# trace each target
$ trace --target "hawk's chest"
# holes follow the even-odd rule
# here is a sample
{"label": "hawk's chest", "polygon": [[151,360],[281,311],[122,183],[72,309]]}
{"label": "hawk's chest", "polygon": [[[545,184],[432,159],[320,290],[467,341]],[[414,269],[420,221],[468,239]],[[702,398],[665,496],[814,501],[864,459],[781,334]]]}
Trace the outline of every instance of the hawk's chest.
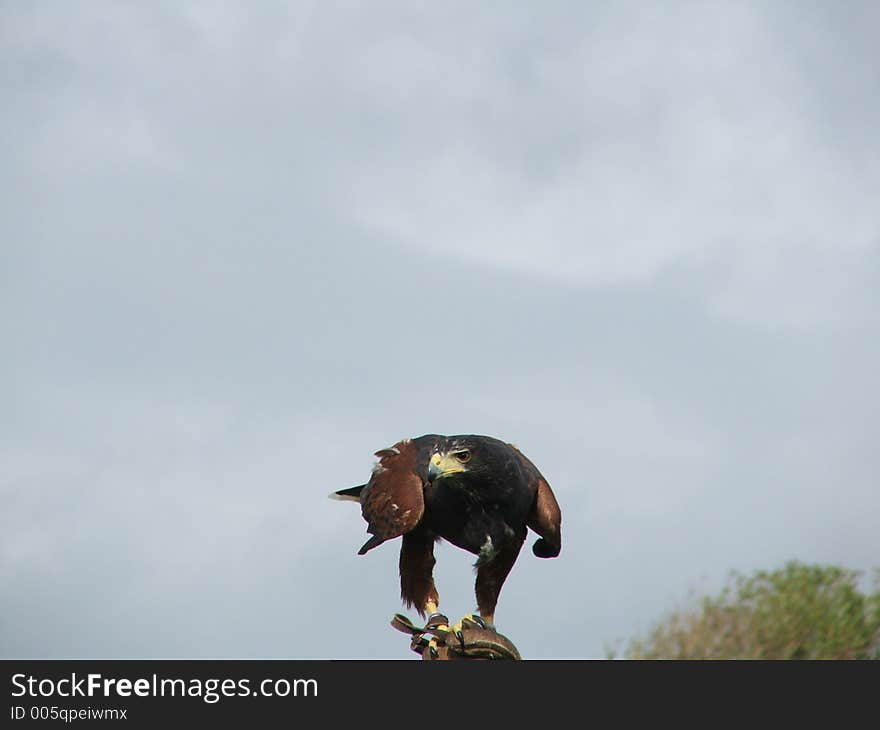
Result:
{"label": "hawk's chest", "polygon": [[517,525],[524,525],[528,507],[523,508],[523,501],[511,485],[499,484],[474,483],[453,477],[448,477],[436,481],[425,488],[425,513],[423,521],[436,534],[461,548],[477,554],[485,542],[488,535],[497,543],[517,531]]}

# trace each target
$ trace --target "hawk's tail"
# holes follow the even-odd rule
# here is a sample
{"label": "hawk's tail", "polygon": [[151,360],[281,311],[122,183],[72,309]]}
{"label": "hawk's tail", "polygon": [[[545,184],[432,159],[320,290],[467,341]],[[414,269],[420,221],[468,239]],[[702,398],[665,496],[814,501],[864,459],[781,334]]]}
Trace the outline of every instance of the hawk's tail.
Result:
{"label": "hawk's tail", "polygon": [[332,499],[347,501],[351,501],[360,502],[360,495],[366,484],[356,486],[333,492],[328,496]]}

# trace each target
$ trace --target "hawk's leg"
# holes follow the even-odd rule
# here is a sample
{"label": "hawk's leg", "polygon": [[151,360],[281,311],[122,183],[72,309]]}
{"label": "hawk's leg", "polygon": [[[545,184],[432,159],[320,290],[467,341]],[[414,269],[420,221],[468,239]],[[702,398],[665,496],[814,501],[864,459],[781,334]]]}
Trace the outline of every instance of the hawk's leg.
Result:
{"label": "hawk's leg", "polygon": [[414,607],[422,617],[429,616],[433,619],[438,616],[439,596],[433,578],[433,569],[435,562],[433,551],[434,536],[424,531],[415,530],[403,535],[399,564],[401,587],[401,597],[406,607]]}
{"label": "hawk's leg", "polygon": [[505,581],[517,558],[525,538],[525,533],[503,543],[500,547],[493,551],[491,558],[483,560],[482,553],[477,563],[477,574],[475,586],[479,617],[488,628],[494,628],[494,614],[500,592]]}

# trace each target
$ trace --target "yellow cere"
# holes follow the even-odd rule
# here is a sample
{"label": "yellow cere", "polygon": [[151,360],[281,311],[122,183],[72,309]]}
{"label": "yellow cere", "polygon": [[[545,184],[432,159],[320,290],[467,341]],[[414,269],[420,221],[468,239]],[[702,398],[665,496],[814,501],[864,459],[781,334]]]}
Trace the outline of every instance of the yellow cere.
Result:
{"label": "yellow cere", "polygon": [[442,454],[436,453],[431,457],[431,462],[443,475],[465,471],[463,464],[451,454]]}

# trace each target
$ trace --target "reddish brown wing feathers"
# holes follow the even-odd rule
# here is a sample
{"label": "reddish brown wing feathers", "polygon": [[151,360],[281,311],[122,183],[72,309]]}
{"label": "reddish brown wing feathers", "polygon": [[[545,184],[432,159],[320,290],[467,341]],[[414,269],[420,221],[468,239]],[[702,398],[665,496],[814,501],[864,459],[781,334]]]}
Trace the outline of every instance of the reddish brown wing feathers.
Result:
{"label": "reddish brown wing feathers", "polygon": [[526,524],[542,537],[533,544],[533,552],[537,557],[546,558],[558,556],[561,550],[561,510],[549,485],[542,477],[538,483],[536,500]]}
{"label": "reddish brown wing feathers", "polygon": [[361,494],[362,515],[368,524],[368,532],[373,536],[360,549],[359,554],[363,554],[385,541],[407,533],[418,524],[424,513],[423,481],[418,472],[418,448],[409,440],[404,440],[387,449],[376,452],[379,460],[370,479]]}
{"label": "reddish brown wing feathers", "polygon": [[511,445],[519,457],[529,481],[529,486],[536,491],[535,501],[529,514],[526,525],[541,537],[533,544],[533,552],[537,557],[549,558],[558,556],[561,550],[561,509],[548,483],[534,464],[515,447]]}

